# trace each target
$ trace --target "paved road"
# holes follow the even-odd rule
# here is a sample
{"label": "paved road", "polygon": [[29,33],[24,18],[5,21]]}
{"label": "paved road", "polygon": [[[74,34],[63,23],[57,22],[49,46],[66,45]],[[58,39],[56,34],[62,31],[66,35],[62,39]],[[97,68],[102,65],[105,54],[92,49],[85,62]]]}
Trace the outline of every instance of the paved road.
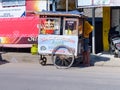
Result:
{"label": "paved road", "polygon": [[120,84],[120,68],[116,67],[101,67],[95,66],[87,67],[81,68],[83,67],[73,67],[69,69],[57,69],[53,66],[51,65],[46,66],[42,66],[38,64],[24,63],[5,63],[7,64],[0,65],[0,90],[119,90]]}

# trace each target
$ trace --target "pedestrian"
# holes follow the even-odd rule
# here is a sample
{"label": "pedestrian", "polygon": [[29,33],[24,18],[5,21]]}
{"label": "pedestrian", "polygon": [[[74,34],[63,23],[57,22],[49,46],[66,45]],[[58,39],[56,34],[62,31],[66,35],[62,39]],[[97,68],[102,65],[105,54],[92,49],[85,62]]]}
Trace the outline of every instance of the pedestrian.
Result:
{"label": "pedestrian", "polygon": [[90,34],[93,30],[93,26],[86,20],[85,20],[82,28],[82,24],[79,28],[81,34],[82,32],[83,38],[83,64],[86,66],[90,66],[90,55],[89,42],[89,36]]}

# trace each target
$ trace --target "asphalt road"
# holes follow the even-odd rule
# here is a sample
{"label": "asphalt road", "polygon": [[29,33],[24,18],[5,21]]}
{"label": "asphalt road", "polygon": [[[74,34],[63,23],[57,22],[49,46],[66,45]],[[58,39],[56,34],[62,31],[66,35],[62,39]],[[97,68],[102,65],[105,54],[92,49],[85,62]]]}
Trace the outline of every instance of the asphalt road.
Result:
{"label": "asphalt road", "polygon": [[0,65],[0,90],[119,90],[120,86],[120,68],[118,67],[99,67],[95,66],[87,67],[73,67],[69,69],[56,69],[54,66],[50,65],[46,66],[42,66],[38,64],[24,63],[5,63],[7,64]]}

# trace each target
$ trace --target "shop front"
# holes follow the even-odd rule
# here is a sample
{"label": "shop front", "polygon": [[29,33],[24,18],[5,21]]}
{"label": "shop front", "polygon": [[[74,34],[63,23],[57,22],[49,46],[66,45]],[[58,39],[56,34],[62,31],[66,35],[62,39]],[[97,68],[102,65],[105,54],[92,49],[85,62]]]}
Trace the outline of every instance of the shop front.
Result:
{"label": "shop front", "polygon": [[[103,8],[103,20],[102,25],[103,23],[102,32],[102,39],[103,43],[100,44],[103,46],[103,51],[109,51],[110,47],[109,49],[109,45],[110,45],[108,41],[109,31],[111,28],[112,27],[117,26],[115,25],[119,26],[116,28],[120,34],[120,29],[119,24],[120,26],[120,21],[119,17],[120,19],[120,13],[119,8],[120,4],[119,6],[120,1],[118,0],[89,0],[85,1],[77,0],[78,1],[77,4],[78,8],[91,8],[93,10],[92,13],[92,22],[94,27],[96,27],[95,22],[96,21],[95,14],[95,8],[99,8],[99,7]],[[92,51],[93,53],[96,51],[94,51],[96,47],[95,46],[96,35],[95,34],[96,30],[94,30],[92,34],[92,49],[93,47]],[[99,35],[97,36],[98,38],[99,36]]]}

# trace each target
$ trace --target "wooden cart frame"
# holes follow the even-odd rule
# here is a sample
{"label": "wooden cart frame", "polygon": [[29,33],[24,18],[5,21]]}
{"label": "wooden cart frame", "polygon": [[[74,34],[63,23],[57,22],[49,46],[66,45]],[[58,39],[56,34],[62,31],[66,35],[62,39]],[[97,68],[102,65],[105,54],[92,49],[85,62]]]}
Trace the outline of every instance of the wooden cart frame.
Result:
{"label": "wooden cart frame", "polygon": [[50,55],[53,63],[57,68],[70,68],[75,62],[79,62],[79,63],[83,60],[82,57],[83,57],[82,54],[83,45],[82,42],[83,38],[82,37],[82,33],[80,33],[78,29],[80,25],[83,25],[84,20],[86,17],[82,15],[78,14],[65,13],[59,12],[60,13],[52,12],[41,12],[40,14],[39,12],[40,22],[39,27],[38,44],[38,52],[40,56],[40,60],[39,61],[41,65],[46,65],[47,59],[46,55]]}

